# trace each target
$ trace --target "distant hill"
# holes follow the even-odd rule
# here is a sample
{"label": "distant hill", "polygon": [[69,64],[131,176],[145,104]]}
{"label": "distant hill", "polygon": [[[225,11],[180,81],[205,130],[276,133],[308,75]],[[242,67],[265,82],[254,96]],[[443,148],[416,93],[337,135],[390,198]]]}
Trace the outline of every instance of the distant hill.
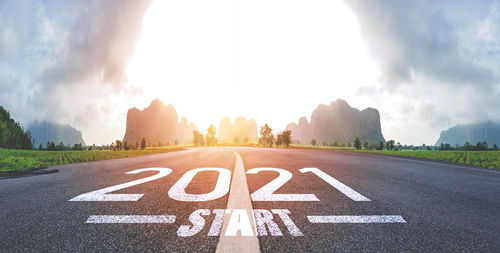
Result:
{"label": "distant hill", "polygon": [[25,131],[19,123],[10,118],[10,113],[1,106],[0,107],[0,148],[28,149],[32,149],[32,141],[30,133]]}
{"label": "distant hill", "polygon": [[489,121],[485,123],[461,125],[457,125],[446,130],[441,132],[440,136],[435,145],[445,144],[458,145],[463,145],[467,141],[472,144],[485,141],[491,146],[494,144],[500,145],[500,124]]}
{"label": "distant hill", "polygon": [[246,120],[244,117],[237,117],[234,124],[230,121],[229,117],[223,117],[220,122],[218,132],[218,140],[222,142],[232,142],[236,136],[238,137],[240,144],[244,142],[245,138],[248,138],[249,142],[258,142],[258,131],[256,121],[253,119]]}
{"label": "distant hill", "polygon": [[297,140],[304,144],[310,143],[312,139],[316,140],[319,145],[325,142],[329,144],[335,142],[352,143],[357,136],[363,142],[367,141],[372,142],[386,141],[381,133],[380,116],[378,110],[371,108],[367,108],[361,111],[355,108],[350,107],[346,100],[338,99],[327,105],[321,104],[312,112],[310,124],[305,117],[299,119],[298,124],[294,123],[287,125],[287,129],[292,130],[292,139]]}
{"label": "distant hill", "polygon": [[32,124],[28,128],[34,140],[34,145],[36,149],[41,143],[45,147],[48,141],[53,142],[57,145],[58,143],[62,142],[66,145],[70,145],[79,144],[85,145],[81,132],[73,127],[69,125],[58,124],[45,121],[40,122],[36,122]]}
{"label": "distant hill", "polygon": [[126,131],[123,141],[126,141],[130,143],[136,142],[140,143],[143,137],[145,138],[147,142],[156,145],[161,142],[164,145],[168,144],[173,145],[177,139],[179,144],[185,144],[189,142],[193,135],[193,131],[197,127],[192,123],[188,123],[187,118],[182,118],[180,122],[179,122],[177,113],[172,104],[166,105],[158,99],[156,99],[151,102],[150,106],[145,108],[141,111],[136,108],[129,109],[127,114]]}

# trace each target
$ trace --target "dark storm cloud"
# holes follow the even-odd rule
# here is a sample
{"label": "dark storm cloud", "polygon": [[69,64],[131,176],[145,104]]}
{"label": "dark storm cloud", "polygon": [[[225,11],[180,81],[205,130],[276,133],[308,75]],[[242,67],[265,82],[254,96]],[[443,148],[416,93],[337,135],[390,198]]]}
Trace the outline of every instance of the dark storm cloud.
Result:
{"label": "dark storm cloud", "polygon": [[366,40],[370,50],[380,64],[385,84],[396,85],[406,82],[412,82],[422,74],[444,83],[461,84],[473,84],[487,89],[492,87],[498,81],[498,77],[491,68],[481,63],[483,55],[474,48],[467,47],[466,42],[471,39],[474,44],[475,31],[474,25],[486,18],[495,2],[490,1],[427,1],[369,0],[346,0],[345,3],[352,7],[360,22],[362,35]]}
{"label": "dark storm cloud", "polygon": [[134,52],[134,48],[139,35],[143,17],[151,1],[147,0],[134,0],[128,1],[112,0],[102,1],[80,1],[74,6],[67,6],[75,9],[69,13],[76,16],[74,23],[69,28],[65,40],[64,47],[60,49],[59,55],[54,56],[53,61],[40,75],[40,82],[45,85],[63,84],[69,84],[80,81],[92,74],[99,75],[102,83],[109,83],[117,86],[122,83],[128,60]]}

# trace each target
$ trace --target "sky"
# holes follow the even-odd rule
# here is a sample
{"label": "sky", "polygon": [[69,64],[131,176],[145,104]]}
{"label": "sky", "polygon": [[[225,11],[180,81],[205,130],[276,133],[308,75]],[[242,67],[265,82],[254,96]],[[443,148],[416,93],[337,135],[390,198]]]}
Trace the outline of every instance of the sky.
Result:
{"label": "sky", "polygon": [[383,137],[407,144],[434,144],[441,131],[455,125],[500,120],[500,3],[496,1],[463,1],[315,0],[311,1],[279,0],[148,1],[144,0],[74,1],[0,1],[0,104],[25,126],[43,120],[70,125],[82,131],[86,144],[107,144],[124,137],[127,109],[134,107],[144,109],[157,97],[166,104],[173,104],[180,116],[184,116],[204,131],[211,123],[218,125],[222,116],[255,118],[258,125],[269,124],[276,132],[303,116],[309,117],[319,103],[328,104],[339,97],[360,110],[372,106],[380,111]]}

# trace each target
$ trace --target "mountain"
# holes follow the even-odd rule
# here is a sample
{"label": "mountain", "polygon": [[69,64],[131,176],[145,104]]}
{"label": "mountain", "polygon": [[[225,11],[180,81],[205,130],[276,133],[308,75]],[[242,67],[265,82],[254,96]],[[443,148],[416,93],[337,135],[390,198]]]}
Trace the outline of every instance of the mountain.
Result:
{"label": "mountain", "polygon": [[150,105],[141,111],[136,108],[129,109],[127,114],[126,131],[123,141],[131,142],[141,142],[142,138],[145,138],[147,142],[153,145],[160,143],[174,145],[175,141],[177,140],[179,144],[187,144],[191,138],[196,127],[193,123],[188,123],[187,118],[182,118],[179,123],[177,111],[171,104],[166,105],[158,99],[154,99]]}
{"label": "mountain", "polygon": [[40,122],[36,122],[32,124],[28,128],[34,140],[34,145],[36,149],[41,143],[44,147],[48,141],[53,142],[56,144],[62,142],[66,145],[70,145],[79,144],[86,145],[82,137],[82,133],[73,127],[69,125],[58,124],[45,121]]}
{"label": "mountain", "polygon": [[229,117],[225,117],[220,120],[219,129],[218,140],[222,142],[232,142],[235,137],[238,137],[239,142],[243,142],[247,137],[249,140],[249,142],[258,142],[258,133],[256,121],[253,119],[246,120],[244,117],[237,117],[234,124],[230,121]]}
{"label": "mountain", "polygon": [[378,110],[371,108],[367,108],[361,111],[355,108],[350,107],[346,100],[338,99],[327,105],[321,104],[312,112],[310,124],[305,117],[299,119],[298,124],[294,123],[287,125],[286,129],[291,130],[293,139],[305,143],[310,143],[313,138],[319,143],[325,142],[329,144],[335,142],[352,143],[357,136],[363,142],[367,141],[372,142],[386,141],[381,133],[380,118]]}
{"label": "mountain", "polygon": [[467,141],[472,144],[476,144],[477,142],[481,142],[486,141],[490,146],[494,144],[500,145],[500,123],[496,123],[489,121],[477,124],[457,125],[446,130],[441,132],[439,138],[436,143],[436,145],[444,144],[459,145],[463,145]]}
{"label": "mountain", "polygon": [[29,132],[24,131],[23,127],[17,122],[10,118],[10,113],[1,106],[0,107],[0,148],[28,149],[32,149],[32,141],[31,136]]}

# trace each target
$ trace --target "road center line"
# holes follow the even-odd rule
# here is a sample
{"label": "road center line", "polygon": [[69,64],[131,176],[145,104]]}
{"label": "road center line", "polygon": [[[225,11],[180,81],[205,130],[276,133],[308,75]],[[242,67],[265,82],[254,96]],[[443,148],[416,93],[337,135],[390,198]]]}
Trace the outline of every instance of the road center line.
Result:
{"label": "road center line", "polygon": [[368,216],[307,216],[308,220],[312,223],[406,223],[402,216],[394,215],[370,215]]}
{"label": "road center line", "polygon": [[257,236],[254,217],[252,209],[252,205],[249,192],[244,168],[242,158],[238,153],[234,152],[236,158],[230,190],[228,199],[227,210],[241,209],[245,210],[250,220],[252,235],[250,236],[225,236],[230,220],[231,214],[225,214],[222,229],[217,246],[216,252],[236,252],[240,253],[245,252],[260,252],[259,242]]}
{"label": "road center line", "polygon": [[174,223],[176,219],[176,215],[92,215],[87,219],[86,223]]}

